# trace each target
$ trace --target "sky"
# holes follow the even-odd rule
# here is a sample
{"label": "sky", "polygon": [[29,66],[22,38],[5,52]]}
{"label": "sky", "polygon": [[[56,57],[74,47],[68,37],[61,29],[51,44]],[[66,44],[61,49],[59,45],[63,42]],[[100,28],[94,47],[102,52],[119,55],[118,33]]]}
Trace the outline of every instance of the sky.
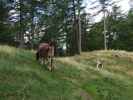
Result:
{"label": "sky", "polygon": [[[121,6],[121,10],[125,13],[128,12],[129,8],[130,10],[129,1],[131,0],[112,0],[119,3],[116,4],[119,6]],[[86,7],[86,12],[93,14],[95,14],[97,10],[91,10],[88,8],[91,8],[92,4],[91,6],[91,2],[97,1],[95,0],[84,0],[84,4]],[[102,14],[101,14],[97,16],[96,15],[95,20],[96,22],[100,20],[102,16]]]}

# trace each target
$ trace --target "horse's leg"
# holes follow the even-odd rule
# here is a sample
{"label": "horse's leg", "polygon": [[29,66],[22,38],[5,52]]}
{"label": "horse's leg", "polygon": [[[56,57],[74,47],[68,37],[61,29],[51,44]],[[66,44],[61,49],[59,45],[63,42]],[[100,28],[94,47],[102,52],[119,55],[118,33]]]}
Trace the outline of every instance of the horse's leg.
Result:
{"label": "horse's leg", "polygon": [[51,50],[52,48],[51,53],[51,65],[53,71],[54,69],[54,64],[53,66],[54,56],[54,49],[55,49],[53,45],[52,47]]}
{"label": "horse's leg", "polygon": [[51,63],[50,61],[51,65],[51,69],[54,70],[53,59],[53,57],[51,57]]}
{"label": "horse's leg", "polygon": [[49,65],[50,71],[54,70],[53,61],[54,51],[54,47],[50,47],[50,49],[48,53],[49,61]]}
{"label": "horse's leg", "polygon": [[46,60],[47,59],[43,58],[43,61],[46,66]]}
{"label": "horse's leg", "polygon": [[43,65],[44,63],[44,58],[42,56],[40,59],[40,64]]}
{"label": "horse's leg", "polygon": [[51,60],[49,56],[48,61],[48,66],[50,72],[51,70],[51,63],[50,65]]}
{"label": "horse's leg", "polygon": [[51,62],[51,57],[49,55],[48,60],[48,65],[47,63],[49,71],[52,71]]}
{"label": "horse's leg", "polygon": [[54,69],[53,61],[53,57],[50,57],[50,66],[52,72]]}
{"label": "horse's leg", "polygon": [[44,57],[44,64],[47,65],[48,65],[49,61],[47,57]]}
{"label": "horse's leg", "polygon": [[37,51],[36,54],[36,60],[39,60],[39,51]]}

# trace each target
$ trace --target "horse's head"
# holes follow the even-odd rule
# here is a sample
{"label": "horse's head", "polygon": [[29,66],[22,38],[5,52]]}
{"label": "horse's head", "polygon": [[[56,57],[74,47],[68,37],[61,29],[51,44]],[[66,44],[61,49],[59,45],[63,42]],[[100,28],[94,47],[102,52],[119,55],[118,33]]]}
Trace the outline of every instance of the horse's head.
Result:
{"label": "horse's head", "polygon": [[52,40],[47,43],[51,46],[55,46],[56,44],[55,40]]}

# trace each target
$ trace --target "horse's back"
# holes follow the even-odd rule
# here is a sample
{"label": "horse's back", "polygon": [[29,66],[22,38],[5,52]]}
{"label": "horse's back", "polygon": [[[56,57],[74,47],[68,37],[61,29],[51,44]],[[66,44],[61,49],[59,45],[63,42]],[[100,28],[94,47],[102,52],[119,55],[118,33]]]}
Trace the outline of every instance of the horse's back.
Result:
{"label": "horse's back", "polygon": [[49,46],[49,44],[47,43],[42,43],[40,44],[38,49],[43,49],[43,48],[47,49]]}
{"label": "horse's back", "polygon": [[40,56],[44,56],[45,57],[50,56],[54,56],[54,46],[51,46],[47,43],[41,43],[38,48],[37,52],[39,52]]}
{"label": "horse's back", "polygon": [[39,55],[43,57],[46,57],[48,54],[49,47],[48,43],[41,43],[38,48],[37,52],[39,52]]}

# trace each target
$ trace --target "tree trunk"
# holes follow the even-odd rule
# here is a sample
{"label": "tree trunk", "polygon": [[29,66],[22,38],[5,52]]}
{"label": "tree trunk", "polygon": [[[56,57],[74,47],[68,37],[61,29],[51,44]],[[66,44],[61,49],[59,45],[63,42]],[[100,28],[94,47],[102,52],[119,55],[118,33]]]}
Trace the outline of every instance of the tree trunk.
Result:
{"label": "tree trunk", "polygon": [[107,50],[108,49],[107,46],[107,40],[106,35],[107,31],[106,26],[106,14],[104,9],[104,49]]}
{"label": "tree trunk", "polygon": [[24,48],[24,29],[23,28],[24,26],[23,23],[24,25],[23,20],[23,15],[22,11],[23,7],[22,9],[23,3],[23,2],[24,1],[20,0],[20,26],[19,39],[20,43],[19,46],[20,48]]}
{"label": "tree trunk", "polygon": [[80,5],[79,0],[78,1],[78,42],[77,40],[78,46],[78,54],[82,53],[81,52],[81,25],[80,12]]}
{"label": "tree trunk", "polygon": [[71,51],[71,55],[75,55],[77,52],[77,41],[76,36],[77,38],[77,31],[76,30],[77,26],[76,28],[77,23],[76,22],[76,13],[75,0],[73,0],[73,15],[74,13],[73,20],[73,31],[72,36],[71,40],[72,38],[71,43],[71,48],[70,46],[71,50],[70,53]]}

